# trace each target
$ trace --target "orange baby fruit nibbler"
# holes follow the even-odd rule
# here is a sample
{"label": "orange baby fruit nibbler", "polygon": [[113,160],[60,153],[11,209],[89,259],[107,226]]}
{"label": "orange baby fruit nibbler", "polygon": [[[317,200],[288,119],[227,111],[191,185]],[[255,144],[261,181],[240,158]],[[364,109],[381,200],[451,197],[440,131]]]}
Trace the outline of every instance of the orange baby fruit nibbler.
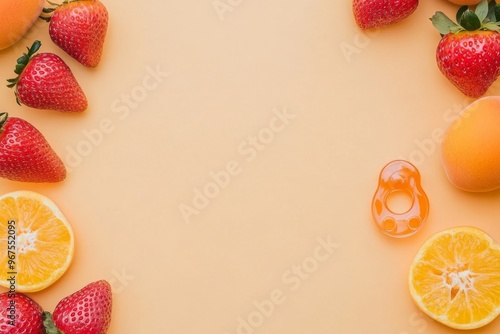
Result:
{"label": "orange baby fruit nibbler", "polygon": [[[380,174],[378,187],[374,195],[372,203],[372,215],[375,222],[382,232],[392,237],[401,238],[409,236],[417,232],[423,225],[428,215],[429,209],[429,203],[428,198],[421,186],[421,179],[420,174],[416,167],[407,161],[401,160],[395,160],[386,165],[382,170]],[[405,193],[410,197],[412,202],[411,206],[406,212],[400,213],[393,212],[388,206],[388,197],[399,192]]]}

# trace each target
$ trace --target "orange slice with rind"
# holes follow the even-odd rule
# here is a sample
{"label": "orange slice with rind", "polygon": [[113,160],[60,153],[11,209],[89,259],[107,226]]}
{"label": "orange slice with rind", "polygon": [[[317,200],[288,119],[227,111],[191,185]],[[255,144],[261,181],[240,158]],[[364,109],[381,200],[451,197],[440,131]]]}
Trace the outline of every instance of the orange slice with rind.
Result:
{"label": "orange slice with rind", "polygon": [[58,280],[66,271],[72,262],[74,250],[74,237],[72,229],[66,218],[56,204],[48,198],[38,193],[30,191],[17,191],[0,196],[0,286],[19,292],[35,292],[46,288]]}
{"label": "orange slice with rind", "polygon": [[410,266],[409,275],[409,285],[410,293],[418,307],[426,314],[437,321],[452,328],[459,329],[475,329],[486,325],[495,319],[500,313],[500,245],[493,240],[486,232],[474,227],[454,227],[435,234],[428,239],[421,247]]}

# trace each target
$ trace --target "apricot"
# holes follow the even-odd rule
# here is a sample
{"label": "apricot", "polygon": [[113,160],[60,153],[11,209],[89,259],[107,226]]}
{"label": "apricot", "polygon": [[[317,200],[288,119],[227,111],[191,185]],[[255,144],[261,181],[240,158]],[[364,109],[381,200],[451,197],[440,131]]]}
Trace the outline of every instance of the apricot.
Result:
{"label": "apricot", "polygon": [[16,43],[25,35],[35,22],[41,13],[45,3],[45,0],[0,0],[0,50],[8,48]]}
{"label": "apricot", "polygon": [[473,192],[483,192],[495,190],[500,188],[500,96],[489,96],[478,99],[466,107],[460,115],[444,134],[441,146],[442,163],[447,176],[453,185],[462,190]]}

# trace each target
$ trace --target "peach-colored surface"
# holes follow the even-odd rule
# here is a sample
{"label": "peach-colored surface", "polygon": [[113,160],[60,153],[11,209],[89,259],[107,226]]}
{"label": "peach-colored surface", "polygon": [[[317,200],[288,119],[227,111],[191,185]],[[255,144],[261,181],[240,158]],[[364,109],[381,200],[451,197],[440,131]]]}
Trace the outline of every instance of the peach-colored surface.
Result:
{"label": "peach-colored surface", "polygon": [[[500,241],[500,192],[473,194],[457,190],[448,181],[441,166],[438,142],[459,111],[470,102],[438,71],[434,57],[439,35],[428,19],[439,9],[452,16],[457,7],[445,0],[423,1],[411,17],[396,25],[370,32],[361,32],[354,23],[350,1],[255,0],[145,1],[103,0],[110,13],[110,24],[102,62],[92,71],[66,56],[49,39],[45,22],[39,22],[21,43],[0,53],[1,77],[11,77],[15,60],[36,37],[43,41],[42,50],[56,52],[67,61],[89,98],[89,109],[82,114],[72,115],[17,106],[11,89],[0,89],[1,109],[31,121],[46,137],[71,171],[63,183],[51,185],[24,184],[0,180],[1,192],[25,189],[37,191],[55,200],[70,221],[75,232],[75,260],[67,273],[50,288],[31,296],[51,311],[59,299],[92,281],[104,278],[111,282],[114,292],[114,308],[110,334],[162,333],[259,334],[379,333],[383,334],[456,333],[423,315],[411,301],[407,285],[408,268],[419,247],[432,233],[457,225],[474,225]],[[408,239],[393,239],[381,233],[371,219],[371,202],[382,166],[397,158],[408,159],[420,169],[423,187],[430,200],[430,213],[425,226]],[[476,333],[499,333],[499,319]],[[486,95],[500,94],[500,86],[496,83]]]}
{"label": "peach-colored surface", "polygon": [[45,0],[20,0],[18,1],[2,0],[0,2],[0,51],[13,45],[21,39],[38,19],[39,16],[42,12],[45,2]]}
{"label": "peach-colored surface", "polygon": [[444,136],[441,146],[443,167],[450,181],[457,187],[466,191],[481,192],[500,189],[500,96],[488,96],[475,101],[463,110],[462,114],[450,127]]}

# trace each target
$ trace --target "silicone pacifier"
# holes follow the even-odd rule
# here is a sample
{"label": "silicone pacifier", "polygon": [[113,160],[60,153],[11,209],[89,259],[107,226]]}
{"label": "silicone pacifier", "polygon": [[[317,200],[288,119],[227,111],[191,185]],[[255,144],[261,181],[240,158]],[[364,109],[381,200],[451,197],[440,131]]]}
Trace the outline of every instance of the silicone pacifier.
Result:
{"label": "silicone pacifier", "polygon": [[[429,203],[428,198],[421,186],[421,179],[420,174],[416,167],[407,161],[401,160],[396,160],[387,164],[382,170],[380,174],[378,187],[374,195],[372,203],[372,215],[375,222],[382,232],[392,237],[401,238],[410,236],[417,232],[423,225],[428,215],[429,209]],[[395,213],[388,208],[387,201],[389,196],[396,192],[404,192],[410,196],[413,201],[409,210],[403,213]]]}

